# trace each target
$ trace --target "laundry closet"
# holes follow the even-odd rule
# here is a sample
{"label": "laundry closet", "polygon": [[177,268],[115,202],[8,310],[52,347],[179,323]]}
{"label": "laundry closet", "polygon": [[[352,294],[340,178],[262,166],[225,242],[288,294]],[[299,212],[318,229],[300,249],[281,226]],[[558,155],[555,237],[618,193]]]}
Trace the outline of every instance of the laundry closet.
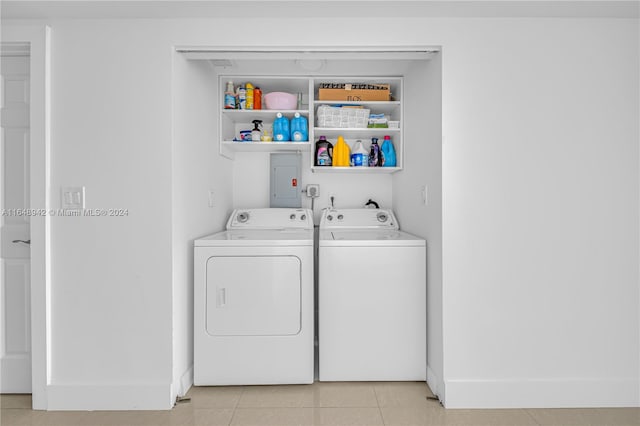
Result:
{"label": "laundry closet", "polygon": [[[209,157],[213,175],[206,189],[209,210],[212,214],[212,232],[220,232],[233,209],[266,208],[272,206],[274,194],[272,170],[274,155],[288,154],[299,168],[298,175],[285,181],[300,198],[300,208],[312,209],[314,225],[318,226],[324,209],[331,207],[342,209],[362,208],[371,200],[380,207],[394,212],[401,229],[426,240],[427,332],[427,379],[441,378],[442,326],[441,290],[442,284],[442,162],[441,53],[438,47],[357,50],[343,49],[311,49],[228,51],[214,48],[185,46],[176,49],[184,66],[178,78],[189,79],[188,86],[199,90],[182,90],[179,94],[186,111],[181,111],[175,122],[178,131],[208,139],[208,144],[200,155]],[[314,153],[320,135],[335,145],[340,135],[352,149],[358,139],[368,151],[373,137],[381,144],[385,136],[390,136],[396,152],[396,165],[389,167],[324,167],[317,164]],[[271,92],[299,93],[295,108],[283,111],[291,118],[296,112],[308,121],[308,141],[242,141],[242,132],[254,128],[258,119],[265,134],[273,136],[273,125],[278,110],[265,109],[264,95]],[[319,107],[345,103],[367,109],[372,114],[383,114],[393,121],[392,127],[376,128],[340,128],[321,125],[318,119]],[[332,102],[319,98],[320,88],[330,84],[388,85],[391,95],[388,101],[359,101]],[[248,83],[262,90],[262,110],[224,109],[225,90],[230,81],[237,86]],[[307,191],[309,185],[316,187],[314,198]]]}

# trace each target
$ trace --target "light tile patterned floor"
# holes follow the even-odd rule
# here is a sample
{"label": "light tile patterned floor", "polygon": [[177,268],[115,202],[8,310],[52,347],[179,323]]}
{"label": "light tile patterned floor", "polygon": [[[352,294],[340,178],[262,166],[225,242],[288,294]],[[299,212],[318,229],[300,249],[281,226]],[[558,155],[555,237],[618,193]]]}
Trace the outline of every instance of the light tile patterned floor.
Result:
{"label": "light tile patterned floor", "polygon": [[312,385],[213,387],[194,387],[189,392],[190,401],[178,404],[172,411],[63,412],[32,411],[30,395],[0,395],[0,426],[214,426],[218,425],[249,426],[329,425],[354,426],[418,426],[422,425],[461,426],[531,426],[640,426],[640,408],[546,409],[473,410],[446,410],[436,401],[426,399],[432,395],[425,383],[395,382],[391,383],[316,383]]}

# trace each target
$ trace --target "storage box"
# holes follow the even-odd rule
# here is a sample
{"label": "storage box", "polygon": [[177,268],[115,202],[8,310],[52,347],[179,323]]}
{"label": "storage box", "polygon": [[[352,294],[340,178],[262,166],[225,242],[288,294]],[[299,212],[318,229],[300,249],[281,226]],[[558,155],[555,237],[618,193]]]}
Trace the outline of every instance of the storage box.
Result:
{"label": "storage box", "polygon": [[344,83],[339,84],[329,83],[320,85],[318,96],[318,100],[323,101],[390,101],[390,84],[376,84]]}

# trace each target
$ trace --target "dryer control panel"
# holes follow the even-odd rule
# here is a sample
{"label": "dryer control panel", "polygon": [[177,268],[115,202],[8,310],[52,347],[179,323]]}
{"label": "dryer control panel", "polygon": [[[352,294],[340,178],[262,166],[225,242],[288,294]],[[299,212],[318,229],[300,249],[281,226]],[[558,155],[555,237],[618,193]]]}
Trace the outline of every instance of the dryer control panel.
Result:
{"label": "dryer control panel", "polygon": [[259,209],[238,209],[234,210],[229,219],[226,226],[227,230],[237,230],[241,229],[254,230],[258,230],[262,229],[267,230],[295,229],[302,230],[313,230],[313,215],[310,209],[290,208],[263,208]]}

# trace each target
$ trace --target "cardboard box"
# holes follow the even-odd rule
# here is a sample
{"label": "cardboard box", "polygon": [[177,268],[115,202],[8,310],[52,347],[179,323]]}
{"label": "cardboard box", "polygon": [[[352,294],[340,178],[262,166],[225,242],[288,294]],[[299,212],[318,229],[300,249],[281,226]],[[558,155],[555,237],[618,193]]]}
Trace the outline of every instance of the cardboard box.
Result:
{"label": "cardboard box", "polygon": [[323,101],[390,101],[390,86],[387,84],[377,84],[375,89],[360,89],[352,88],[352,84],[343,84],[344,88],[319,88],[318,100]]}

